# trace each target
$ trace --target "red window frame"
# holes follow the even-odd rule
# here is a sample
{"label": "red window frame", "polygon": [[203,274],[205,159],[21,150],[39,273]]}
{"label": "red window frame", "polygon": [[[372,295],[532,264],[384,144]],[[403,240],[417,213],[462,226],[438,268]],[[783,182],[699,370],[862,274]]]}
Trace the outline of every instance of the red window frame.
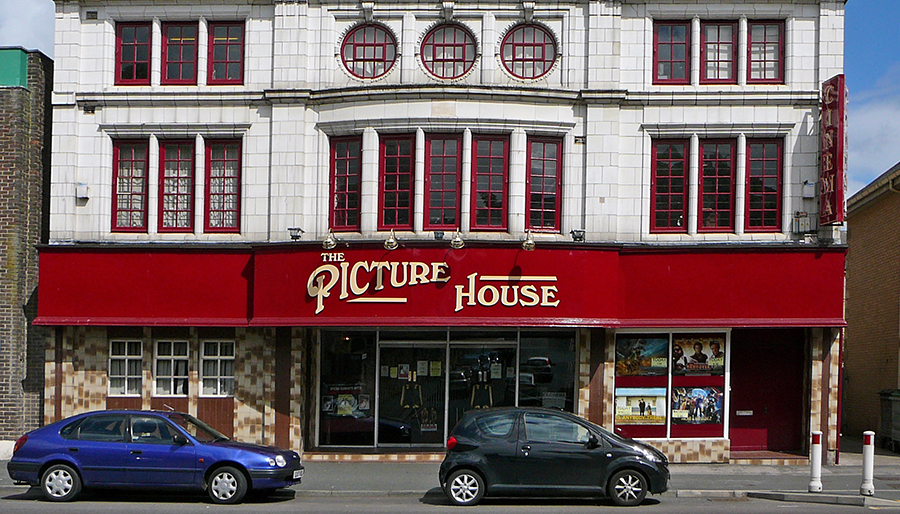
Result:
{"label": "red window frame", "polygon": [[747,139],[746,198],[745,232],[781,232],[782,202],[783,154],[783,139]]}
{"label": "red window frame", "polygon": [[207,84],[214,85],[243,84],[244,79],[245,31],[244,22],[217,22],[208,24],[208,59]]}
{"label": "red window frame", "polygon": [[[691,77],[691,25],[689,21],[654,21],[653,45],[654,49],[653,56],[653,84],[689,84]],[[669,77],[662,77],[660,73],[660,66],[668,64],[670,75],[679,62],[684,68],[684,77],[679,78]],[[684,30],[684,41],[675,41],[674,28],[680,28]],[[676,46],[684,46],[684,55],[683,59],[676,58]]]}
{"label": "red window frame", "polygon": [[151,72],[151,54],[152,30],[150,22],[142,22],[138,23],[120,23],[116,24],[115,85],[149,85]]}
{"label": "red window frame", "polygon": [[506,230],[508,217],[508,178],[509,156],[509,139],[505,136],[494,136],[475,135],[472,139],[471,227],[474,230]]}
{"label": "red window frame", "polygon": [[736,149],[734,140],[711,139],[700,141],[699,150],[699,203],[698,232],[721,232],[734,230],[735,192],[735,175]]}
{"label": "red window frame", "polygon": [[515,77],[523,79],[537,79],[549,73],[557,58],[556,41],[552,34],[542,26],[534,24],[520,24],[510,30],[501,42],[500,51],[501,61],[506,71]]}
{"label": "red window frame", "polygon": [[162,24],[162,71],[161,84],[180,84],[195,85],[197,81],[198,41],[199,28],[197,22],[167,22]]}
{"label": "red window frame", "polygon": [[[735,21],[729,22],[701,22],[700,62],[700,83],[715,84],[737,84],[737,41],[738,27]],[[725,78],[717,76],[710,78],[711,65],[718,70],[725,65],[730,71],[730,76]],[[717,28],[716,33],[719,38],[715,41],[709,41],[707,32],[711,28]],[[731,40],[723,40],[721,35],[722,29],[726,27],[731,30]],[[721,54],[723,47],[730,47],[731,59],[722,59]]]}
{"label": "red window frame", "polygon": [[475,39],[471,32],[462,26],[455,24],[443,24],[431,30],[423,39],[420,55],[425,69],[437,78],[446,79],[455,79],[463,77],[473,68],[477,54]]}
{"label": "red window frame", "polygon": [[193,232],[195,170],[194,166],[195,158],[194,142],[190,140],[167,141],[160,141],[159,152],[159,204],[158,229],[159,233],[170,232]]}
{"label": "red window frame", "polygon": [[[652,149],[651,196],[651,210],[650,233],[688,233],[688,222],[689,161],[690,145],[689,140],[678,139],[672,140],[653,140]],[[678,147],[682,147],[680,156],[674,151]]]}
{"label": "red window frame", "polygon": [[558,232],[561,226],[562,172],[563,144],[560,138],[529,138],[528,143],[526,187],[527,192],[525,209],[526,229],[538,231]]}
{"label": "red window frame", "polygon": [[371,23],[361,25],[353,29],[345,36],[341,49],[341,61],[350,74],[357,78],[368,79],[374,79],[383,76],[389,72],[395,63],[397,55],[396,41],[392,33],[382,25]]}
{"label": "red window frame", "polygon": [[403,135],[401,136],[383,136],[380,141],[380,151],[379,196],[381,203],[379,226],[379,230],[394,229],[405,229],[412,230],[413,224],[415,157],[415,135]]}
{"label": "red window frame", "polygon": [[[461,175],[462,140],[461,134],[436,134],[426,136],[425,149],[425,193],[426,199],[424,229],[459,229],[460,219]],[[453,146],[447,146],[452,142]]]}
{"label": "red window frame", "polygon": [[[113,145],[113,185],[114,189],[112,198],[111,227],[112,232],[147,232],[147,200],[149,152],[149,144],[147,140],[114,140]],[[119,218],[124,215],[127,224],[120,223]]]}
{"label": "red window frame", "polygon": [[242,155],[242,144],[240,140],[232,140],[207,140],[205,150],[206,163],[205,168],[205,204],[204,211],[205,224],[204,231],[211,233],[239,233],[241,220]]}
{"label": "red window frame", "polygon": [[330,190],[332,199],[330,213],[330,228],[334,231],[360,231],[361,194],[362,136],[357,136],[331,138],[330,154]]}
{"label": "red window frame", "polygon": [[[748,21],[747,40],[747,83],[773,84],[784,84],[785,46],[785,25],[783,21]],[[753,78],[754,68],[757,67],[764,71],[770,63],[774,63],[777,70],[777,77]],[[755,46],[767,48],[776,47],[778,54],[774,59],[767,58],[765,50],[756,59]],[[763,27],[763,37],[754,39],[754,31],[755,27]],[[768,32],[768,27],[774,27],[778,29],[777,37],[772,37]]]}

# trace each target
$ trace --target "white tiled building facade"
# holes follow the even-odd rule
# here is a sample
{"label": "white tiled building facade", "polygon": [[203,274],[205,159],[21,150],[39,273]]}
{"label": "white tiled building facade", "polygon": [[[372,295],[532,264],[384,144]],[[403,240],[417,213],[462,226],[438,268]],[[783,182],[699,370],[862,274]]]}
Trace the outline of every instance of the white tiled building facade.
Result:
{"label": "white tiled building facade", "polygon": [[[52,212],[53,241],[276,241],[288,239],[287,227],[303,227],[306,238],[322,237],[329,229],[329,137],[363,134],[361,234],[373,237],[378,230],[378,136],[384,134],[416,134],[418,146],[429,133],[461,133],[465,135],[484,133],[509,135],[509,211],[506,238],[524,233],[526,140],[531,135],[559,136],[563,140],[562,219],[558,233],[539,238],[567,238],[571,229],[585,229],[588,241],[733,241],[794,239],[793,212],[816,212],[815,199],[804,197],[804,184],[815,184],[818,176],[817,103],[821,82],[843,71],[843,1],[777,2],[663,1],[523,2],[371,3],[268,1],[133,2],[135,1],[57,1],[57,27]],[[113,141],[119,138],[146,138],[152,169],[158,162],[160,139],[193,140],[197,167],[191,233],[159,233],[158,174],[148,174],[147,230],[137,234],[111,231]],[[690,141],[689,205],[685,234],[655,234],[651,229],[651,149],[654,138],[678,138]],[[746,139],[762,137],[784,140],[780,231],[750,235],[744,229]],[[229,235],[204,231],[203,142],[224,137],[241,141],[240,230]],[[737,153],[734,230],[698,232],[698,143],[709,138],[734,140]],[[505,34],[527,20],[547,30],[556,42],[558,56],[548,73],[536,80],[519,79],[505,70],[498,53]],[[449,21],[467,29],[475,39],[475,61],[468,73],[457,79],[437,79],[422,65],[421,44],[428,30]],[[385,28],[396,40],[396,63],[378,79],[357,79],[340,61],[341,44],[348,32],[367,22]],[[240,21],[244,28],[243,84],[207,86],[209,28],[218,21]],[[162,85],[162,26],[187,20],[198,26],[196,85]],[[689,29],[689,84],[658,83],[654,77],[654,23],[682,20]],[[116,85],[116,26],[123,22],[148,22],[151,30],[149,85]],[[748,30],[758,19],[783,23],[783,80],[762,84],[748,83]],[[735,22],[735,84],[705,84],[701,79],[701,25],[719,21]],[[423,227],[424,161],[416,169],[416,210],[411,237],[432,237]],[[471,213],[463,186],[462,221]]]}
{"label": "white tiled building facade", "polygon": [[[50,243],[42,262],[42,295],[45,274],[76,267],[54,249],[87,248],[86,252],[255,251],[258,287],[262,252],[294,252],[302,244],[321,262],[329,262],[320,244],[332,231],[347,249],[376,246],[393,234],[406,251],[459,237],[470,247],[486,247],[479,261],[493,261],[492,248],[518,247],[530,236],[539,248],[559,248],[559,267],[591,268],[590,262],[567,262],[566,252],[584,230],[584,245],[616,252],[668,249],[690,260],[707,250],[726,253],[715,265],[724,276],[753,277],[750,269],[732,269],[729,252],[776,252],[774,259],[803,259],[835,234],[833,227],[818,227],[819,111],[821,83],[843,72],[844,0],[639,0],[375,2],[272,0],[57,0]],[[144,386],[134,407],[155,407],[160,326],[182,328],[194,355],[207,339],[203,327],[229,327],[237,348],[235,388],[250,391],[230,423],[236,435],[297,447],[326,447],[319,425],[324,411],[326,326],[382,327],[401,324],[372,315],[356,324],[351,314],[317,326],[319,312],[283,317],[262,312],[259,288],[250,295],[246,324],[221,322],[227,315],[153,314],[66,313],[62,296],[46,301],[41,323],[58,326],[57,340],[48,342],[48,371],[87,366],[96,400],[86,407],[124,405],[103,401],[114,393],[104,359],[84,358],[88,348],[111,353],[114,339],[142,341]],[[752,304],[748,312],[648,313],[585,307],[585,312],[534,321],[525,314],[504,316],[501,326],[571,329],[574,401],[568,407],[604,425],[619,424],[616,399],[618,333],[664,334],[713,332],[729,346],[765,338],[748,329],[772,330],[800,352],[798,406],[809,411],[792,422],[793,443],[735,444],[738,414],[728,414],[708,442],[692,439],[708,432],[677,432],[673,413],[663,419],[665,430],[634,431],[629,434],[658,440],[675,461],[728,461],[731,447],[805,451],[807,430],[825,430],[828,449],[837,446],[836,392],[821,394],[837,382],[839,314],[764,311]],[[488,327],[490,317],[427,316],[412,308],[405,326]],[[65,396],[45,402],[48,420],[86,405]],[[736,364],[721,365],[704,384],[726,390]],[[204,374],[192,359],[186,381],[199,388]],[[764,287],[803,288],[785,274]],[[196,413],[203,394],[190,393],[184,408]],[[46,386],[48,398],[63,390],[57,377]],[[840,303],[840,289],[831,287],[822,297]],[[739,408],[737,398],[725,395],[725,412]],[[310,297],[317,291],[312,274],[304,285]],[[294,367],[279,368],[280,357],[293,357]],[[395,377],[382,365],[379,381]],[[741,296],[741,284],[721,289]],[[552,274],[523,267],[519,274]]]}

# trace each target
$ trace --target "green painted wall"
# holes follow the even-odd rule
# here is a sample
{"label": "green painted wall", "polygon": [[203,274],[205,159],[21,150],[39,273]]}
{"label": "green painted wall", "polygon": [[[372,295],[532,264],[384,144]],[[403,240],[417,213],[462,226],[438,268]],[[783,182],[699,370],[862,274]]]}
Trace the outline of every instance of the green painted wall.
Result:
{"label": "green painted wall", "polygon": [[28,55],[24,50],[17,48],[0,48],[0,87],[27,87],[27,71]]}

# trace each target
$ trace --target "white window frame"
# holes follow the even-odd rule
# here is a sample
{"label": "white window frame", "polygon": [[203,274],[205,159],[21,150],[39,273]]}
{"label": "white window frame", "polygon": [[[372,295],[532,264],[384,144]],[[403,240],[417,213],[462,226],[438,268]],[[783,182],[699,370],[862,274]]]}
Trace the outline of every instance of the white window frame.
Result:
{"label": "white window frame", "polygon": [[[143,344],[141,340],[129,339],[111,339],[109,342],[109,355],[107,372],[108,386],[108,395],[119,397],[141,397],[143,388]],[[113,361],[120,361],[124,362],[124,373],[120,375],[112,375],[112,365]],[[140,373],[129,375],[129,363],[137,361],[139,364]],[[124,344],[124,354],[113,354],[113,348],[116,343]],[[138,387],[138,393],[129,393],[129,381],[137,381]],[[113,379],[123,379],[124,383],[121,389],[117,388],[114,390]],[[128,353],[132,345],[136,345],[138,350],[138,354]]]}
{"label": "white window frame", "polygon": [[[200,379],[200,397],[234,397],[234,366],[236,341],[228,339],[210,339],[208,340],[201,340],[200,344],[201,350]],[[215,362],[216,370],[216,374],[207,375],[205,372],[207,362]],[[232,372],[231,375],[223,374],[222,369],[222,363],[230,360],[232,364],[231,368]],[[215,380],[215,393],[206,392],[206,380]],[[207,355],[207,344],[216,344],[216,355]],[[222,348],[223,344],[231,344],[231,355],[222,355]],[[231,392],[228,392],[224,384],[231,381]]]}
{"label": "white window frame", "polygon": [[[190,341],[186,339],[176,339],[161,339],[154,341],[154,362],[153,385],[153,397],[187,397],[189,389],[190,363]],[[159,374],[159,364],[163,361],[168,361],[170,364],[169,374],[164,375]],[[185,373],[182,375],[175,375],[176,363],[182,360],[185,364]],[[160,355],[160,345],[164,343],[170,343],[170,349],[169,353],[164,355]],[[184,344],[184,355],[175,355],[175,344]],[[176,380],[184,380],[184,391],[180,393],[176,392]],[[161,391],[160,388],[161,382],[165,384],[167,380],[168,385],[168,389]]]}

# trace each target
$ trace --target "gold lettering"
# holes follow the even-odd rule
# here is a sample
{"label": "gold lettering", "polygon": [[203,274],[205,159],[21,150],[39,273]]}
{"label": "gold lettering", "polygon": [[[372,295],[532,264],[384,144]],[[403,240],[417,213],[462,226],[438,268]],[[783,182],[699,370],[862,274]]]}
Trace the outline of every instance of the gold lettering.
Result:
{"label": "gold lettering", "polygon": [[822,153],[822,172],[831,172],[833,169],[833,155],[830,153]]}
{"label": "gold lettering", "polygon": [[[524,307],[530,307],[535,306],[539,303],[540,297],[537,292],[536,286],[531,285],[526,285],[521,288],[521,294],[523,298],[519,303]],[[525,300],[527,297],[528,301]]]}
{"label": "gold lettering", "polygon": [[[399,288],[405,285],[408,281],[408,267],[407,269],[408,262],[391,262],[391,286],[395,288]],[[403,276],[402,280],[398,280],[397,275],[398,268],[402,268],[403,272]]]}
{"label": "gold lettering", "polygon": [[387,262],[376,262],[370,267],[370,271],[375,269],[376,273],[376,283],[375,290],[378,291],[384,289],[384,270],[391,267],[391,263]]}
{"label": "gold lettering", "polygon": [[[315,314],[320,313],[324,308],[323,299],[330,296],[330,291],[336,284],[338,280],[339,271],[337,267],[333,265],[328,264],[320,266],[310,275],[307,285],[307,292],[309,296],[317,299],[317,305]],[[330,277],[327,285],[324,285],[324,274],[328,273]]]}
{"label": "gold lettering", "polygon": [[467,297],[467,301],[466,305],[471,306],[476,305],[475,300],[475,278],[477,277],[477,273],[472,273],[467,277],[468,281],[469,291],[468,293],[464,292],[466,286],[460,285],[455,285],[456,295],[456,301],[455,312],[458,312],[463,309],[462,299]]}
{"label": "gold lettering", "polygon": [[837,92],[835,87],[831,84],[827,84],[823,89],[823,104],[829,105],[836,101],[835,96]]}
{"label": "gold lettering", "polygon": [[448,266],[446,262],[440,263],[432,263],[432,273],[431,282],[448,282],[450,277],[449,278],[449,274],[443,276],[442,274],[448,271]]}
{"label": "gold lettering", "polygon": [[[518,286],[509,286],[505,285],[501,287],[501,302],[503,306],[510,307],[515,306],[518,302]],[[513,295],[512,299],[508,299],[508,291],[512,289]]]}
{"label": "gold lettering", "polygon": [[350,289],[353,294],[359,296],[365,293],[370,285],[367,281],[363,287],[359,287],[357,277],[358,272],[361,268],[367,272],[370,271],[369,267],[365,261],[356,262],[351,269],[349,283],[350,281]]}
{"label": "gold lettering", "polygon": [[823,152],[827,151],[834,147],[834,133],[830,130],[825,130],[823,138]]}
{"label": "gold lettering", "polygon": [[834,176],[830,175],[826,175],[821,177],[821,192],[823,195],[832,193],[835,191],[834,186]]}
{"label": "gold lettering", "polygon": [[[481,288],[478,293],[478,302],[480,305],[489,307],[494,305],[498,303],[500,296],[499,292],[495,287],[490,285],[486,285]],[[492,294],[490,300],[486,299],[488,293]]]}
{"label": "gold lettering", "polygon": [[545,306],[554,307],[558,306],[559,302],[558,300],[555,300],[555,293],[558,291],[556,286],[541,286],[542,297],[541,306]]}
{"label": "gold lettering", "polygon": [[419,262],[410,262],[410,276],[408,285],[412,286],[420,283],[423,284],[429,283],[428,275],[429,269],[426,263]]}
{"label": "gold lettering", "polygon": [[347,279],[349,263],[347,262],[340,262],[341,274],[341,293],[339,298],[342,300],[347,298],[349,296]]}

